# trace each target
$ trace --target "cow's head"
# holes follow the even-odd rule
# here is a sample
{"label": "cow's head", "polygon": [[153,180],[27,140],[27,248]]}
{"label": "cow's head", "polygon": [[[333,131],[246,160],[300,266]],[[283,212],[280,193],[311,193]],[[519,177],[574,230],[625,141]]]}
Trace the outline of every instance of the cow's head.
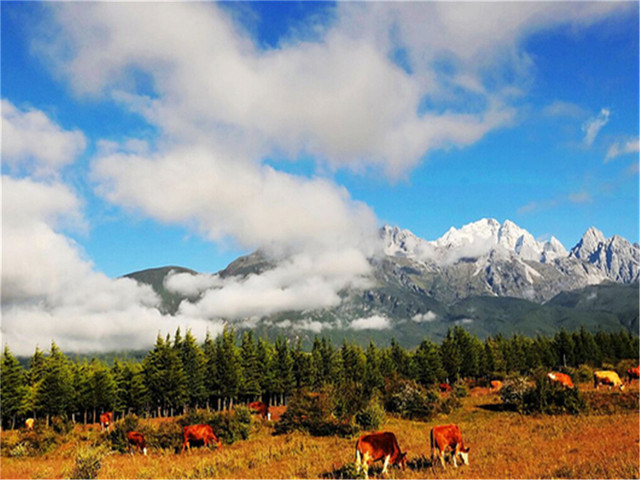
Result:
{"label": "cow's head", "polygon": [[406,466],[406,458],[407,452],[400,452],[396,460],[396,464],[398,464],[402,470],[404,470]]}
{"label": "cow's head", "polygon": [[468,447],[464,448],[461,448],[459,454],[460,457],[464,465],[469,465],[469,452],[470,448]]}

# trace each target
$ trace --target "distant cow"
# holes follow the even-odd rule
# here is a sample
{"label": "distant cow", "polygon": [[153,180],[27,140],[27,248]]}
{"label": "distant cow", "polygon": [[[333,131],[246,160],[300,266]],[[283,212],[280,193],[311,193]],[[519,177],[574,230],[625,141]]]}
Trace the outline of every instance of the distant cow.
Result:
{"label": "distant cow", "polygon": [[469,464],[468,456],[469,448],[464,446],[460,428],[454,424],[436,426],[430,430],[431,460],[433,466],[436,457],[439,458],[442,467],[445,468],[444,454],[448,450],[452,450],[452,460],[453,464],[457,469],[457,459],[459,456],[465,466]]}
{"label": "distant cow", "polygon": [[222,449],[222,445],[219,439],[215,435],[211,426],[204,424],[185,426],[183,429],[183,439],[184,439],[181,452],[184,452],[185,447],[190,450],[190,441],[203,441],[205,447],[214,442],[217,444],[218,449]]}
{"label": "distant cow", "polygon": [[255,401],[257,402],[253,402],[249,403],[248,407],[255,413],[259,414],[262,418],[264,418],[268,420],[270,419],[269,406],[263,402],[259,401]]}
{"label": "distant cow", "polygon": [[633,368],[629,368],[627,371],[627,377],[629,384],[634,379],[639,379],[640,375],[640,366],[637,366]]}
{"label": "distant cow", "polygon": [[34,421],[36,421],[32,418],[27,418],[25,421],[25,426],[27,430],[32,430],[34,425]]}
{"label": "distant cow", "polygon": [[610,390],[612,386],[613,387],[618,387],[621,391],[624,390],[624,386],[618,375],[615,371],[595,371],[594,374],[594,388],[598,389],[597,388],[601,385],[608,385]]}
{"label": "distant cow", "polygon": [[355,448],[356,458],[356,469],[359,474],[361,468],[364,470],[365,478],[368,478],[368,461],[373,462],[384,459],[383,474],[384,476],[387,472],[388,465],[399,465],[404,471],[406,460],[406,452],[401,452],[395,435],[391,432],[377,432],[375,433],[362,436],[357,440]]}
{"label": "distant cow", "polygon": [[491,388],[492,392],[496,392],[500,391],[503,385],[502,381],[497,380],[493,380],[490,382]]}
{"label": "distant cow", "polygon": [[440,383],[439,386],[439,391],[443,393],[450,392],[452,388],[451,388],[450,384],[446,383]]}
{"label": "distant cow", "polygon": [[109,430],[109,428],[113,421],[113,413],[111,412],[106,412],[100,415],[100,425],[101,431],[105,429]]}
{"label": "distant cow", "polygon": [[144,436],[140,433],[136,431],[132,431],[127,433],[127,437],[130,447],[130,453],[133,454],[133,449],[135,448],[139,451],[146,456],[147,454],[146,442]]}
{"label": "distant cow", "polygon": [[574,388],[574,385],[570,376],[566,374],[557,372],[549,372],[547,376],[551,382],[557,383],[567,388]]}

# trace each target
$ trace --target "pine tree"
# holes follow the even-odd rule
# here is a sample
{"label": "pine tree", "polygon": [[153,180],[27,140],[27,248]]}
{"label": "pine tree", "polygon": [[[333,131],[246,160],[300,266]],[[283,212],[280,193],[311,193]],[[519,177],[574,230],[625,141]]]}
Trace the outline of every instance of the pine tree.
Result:
{"label": "pine tree", "polygon": [[216,343],[212,338],[208,330],[207,332],[203,346],[204,361],[205,359],[204,370],[204,384],[206,393],[205,400],[207,409],[209,409],[216,399],[220,398],[220,386],[218,377],[217,358],[217,347]]}
{"label": "pine tree", "polygon": [[311,387],[313,384],[313,380],[316,375],[313,366],[312,357],[310,353],[304,351],[302,347],[302,343],[300,338],[297,338],[296,346],[291,353],[293,361],[293,372],[295,380],[295,388],[300,389],[300,388]]}
{"label": "pine tree", "polygon": [[287,341],[282,337],[278,337],[275,342],[274,371],[274,393],[280,396],[280,403],[286,403],[286,398],[292,391],[295,385],[295,379],[293,373],[293,361]]}
{"label": "pine tree", "polygon": [[260,377],[261,400],[267,404],[271,404],[271,395],[274,390],[274,375],[273,360],[274,354],[272,344],[259,337],[256,348],[256,353],[258,369]]}
{"label": "pine tree", "polygon": [[[93,358],[89,364],[89,382],[91,390],[91,403],[93,410],[99,414],[108,411],[112,411],[115,404],[116,396],[116,384],[109,368],[102,362]],[[97,415],[94,413],[94,419]]]}
{"label": "pine tree", "polygon": [[555,334],[553,342],[557,357],[561,365],[570,366],[575,366],[574,357],[574,344],[571,337],[566,330],[562,329]]}
{"label": "pine tree", "polygon": [[370,341],[365,353],[366,361],[365,363],[364,382],[365,395],[369,398],[377,391],[381,391],[384,387],[384,379],[380,370],[381,358],[381,353],[380,351],[373,341]]}
{"label": "pine tree", "polygon": [[205,378],[205,358],[202,349],[200,348],[190,330],[188,330],[183,341],[178,342],[179,330],[176,333],[175,348],[178,348],[178,352],[181,358],[184,374],[186,386],[186,400],[189,407],[194,408],[204,405],[206,401]]}
{"label": "pine tree", "polygon": [[36,404],[47,417],[47,422],[51,415],[64,415],[72,405],[73,395],[73,381],[68,359],[59,349],[56,344],[52,342],[49,356],[46,360],[46,365],[43,377],[37,390],[36,397]]}
{"label": "pine tree", "polygon": [[239,350],[235,343],[235,334],[233,330],[225,328],[222,334],[217,341],[217,371],[220,388],[220,393],[226,408],[231,408],[235,399],[239,393],[239,389],[243,381],[242,368]]}
{"label": "pine tree", "polygon": [[405,378],[409,378],[413,377],[412,372],[411,356],[409,354],[405,349],[401,347],[395,338],[392,338],[390,346],[388,350],[389,354],[389,358],[393,365],[394,371]]}
{"label": "pine tree", "polygon": [[18,361],[12,354],[8,346],[5,345],[0,366],[0,376],[1,380],[0,385],[0,411],[2,420],[5,427],[10,424],[10,428],[15,428],[17,415],[22,414],[25,399],[28,393],[26,382],[26,375],[24,370]]}
{"label": "pine tree", "polygon": [[260,367],[252,331],[247,331],[243,333],[240,353],[241,363],[243,374],[243,381],[240,390],[241,395],[251,400],[253,400],[261,394],[260,373]]}
{"label": "pine tree", "polygon": [[415,380],[422,385],[426,387],[434,384],[445,377],[445,373],[442,364],[438,346],[429,340],[425,338],[413,354],[413,362],[415,366]]}
{"label": "pine tree", "polygon": [[453,330],[449,329],[440,349],[441,351],[442,365],[449,381],[452,382],[456,380],[460,377],[460,370],[462,361],[461,354],[458,348],[458,345],[455,339]]}
{"label": "pine tree", "polygon": [[182,405],[186,396],[185,378],[181,360],[177,352],[172,348],[169,336],[164,340],[158,335],[154,349],[148,353],[143,361],[143,367],[146,386],[152,403],[156,408],[159,415],[173,415],[173,410]]}

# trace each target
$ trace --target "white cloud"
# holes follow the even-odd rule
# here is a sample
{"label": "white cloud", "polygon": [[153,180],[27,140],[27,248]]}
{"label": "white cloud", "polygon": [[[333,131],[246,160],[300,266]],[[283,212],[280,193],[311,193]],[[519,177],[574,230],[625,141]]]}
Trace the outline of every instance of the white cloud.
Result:
{"label": "white cloud", "polygon": [[601,129],[608,123],[610,114],[610,110],[603,108],[598,115],[590,119],[584,124],[582,128],[585,133],[584,142],[587,146],[591,146]]}
{"label": "white cloud", "polygon": [[586,112],[583,108],[576,104],[569,102],[557,100],[544,107],[542,111],[544,115],[554,117],[562,117],[579,118],[584,117]]}
{"label": "white cloud", "polygon": [[77,156],[85,149],[86,143],[84,135],[78,130],[65,130],[53,122],[41,111],[33,109],[21,110],[7,100],[2,99],[2,162],[14,168],[26,164],[37,176],[51,175],[63,166],[73,162]]}
{"label": "white cloud", "polygon": [[338,306],[341,300],[338,293],[347,287],[362,288],[371,287],[371,281],[368,277],[370,267],[365,256],[359,251],[354,249],[349,251],[324,252],[318,255],[299,253],[283,261],[275,268],[259,274],[251,274],[244,278],[232,277],[217,280],[218,284],[204,291],[201,298],[196,301],[182,301],[179,312],[184,315],[205,318],[241,319],[247,317],[259,317],[291,310],[297,311]]}
{"label": "white cloud", "polygon": [[221,286],[221,280],[217,275],[205,274],[178,273],[172,270],[165,279],[164,284],[165,288],[171,292],[180,294],[189,297],[194,297],[211,288]]}
{"label": "white cloud", "polygon": [[611,145],[606,154],[604,162],[606,163],[613,160],[619,156],[634,153],[638,153],[640,150],[640,139],[628,139],[630,140],[616,142]]}
{"label": "white cloud", "polygon": [[372,315],[374,316],[360,318],[353,320],[349,323],[348,328],[355,330],[385,330],[391,328],[391,323],[388,317],[377,315]]}
{"label": "white cloud", "polygon": [[412,321],[416,322],[417,323],[432,322],[436,320],[438,316],[434,312],[430,311],[426,311],[428,312],[421,314],[417,314],[412,317]]}

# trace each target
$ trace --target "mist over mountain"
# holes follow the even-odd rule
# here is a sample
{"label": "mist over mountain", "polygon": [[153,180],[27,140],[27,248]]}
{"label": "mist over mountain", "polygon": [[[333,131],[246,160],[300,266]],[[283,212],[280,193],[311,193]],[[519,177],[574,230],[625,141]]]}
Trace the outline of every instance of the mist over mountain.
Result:
{"label": "mist over mountain", "polygon": [[[452,325],[461,325],[481,337],[497,333],[552,334],[559,328],[571,329],[583,325],[593,330],[638,329],[638,311],[639,247],[618,236],[607,239],[599,230],[591,227],[570,251],[553,237],[545,241],[536,240],[530,233],[508,220],[501,224],[493,219],[483,219],[457,229],[453,227],[435,241],[424,240],[407,230],[384,225],[379,232],[380,247],[368,259],[368,267],[360,266],[356,278],[341,276],[338,265],[350,261],[348,255],[331,264],[328,276],[337,293],[335,298],[323,289],[326,281],[300,288],[283,282],[292,271],[291,266],[300,267],[295,261],[275,259],[260,251],[239,258],[213,276],[173,267],[153,270],[153,280],[147,271],[132,273],[128,277],[151,285],[163,300],[162,307],[169,314],[209,311],[211,320],[224,320],[238,329],[250,328],[268,336],[280,334],[309,340],[319,333],[339,342],[345,338],[360,342],[372,339],[383,342],[395,336],[404,345],[415,345],[424,337],[441,338]],[[245,308],[234,308],[234,302],[242,303]],[[262,315],[259,302],[266,304]],[[326,263],[317,262],[327,271]],[[343,271],[353,271],[350,264]],[[309,299],[304,295],[321,297]]]}

